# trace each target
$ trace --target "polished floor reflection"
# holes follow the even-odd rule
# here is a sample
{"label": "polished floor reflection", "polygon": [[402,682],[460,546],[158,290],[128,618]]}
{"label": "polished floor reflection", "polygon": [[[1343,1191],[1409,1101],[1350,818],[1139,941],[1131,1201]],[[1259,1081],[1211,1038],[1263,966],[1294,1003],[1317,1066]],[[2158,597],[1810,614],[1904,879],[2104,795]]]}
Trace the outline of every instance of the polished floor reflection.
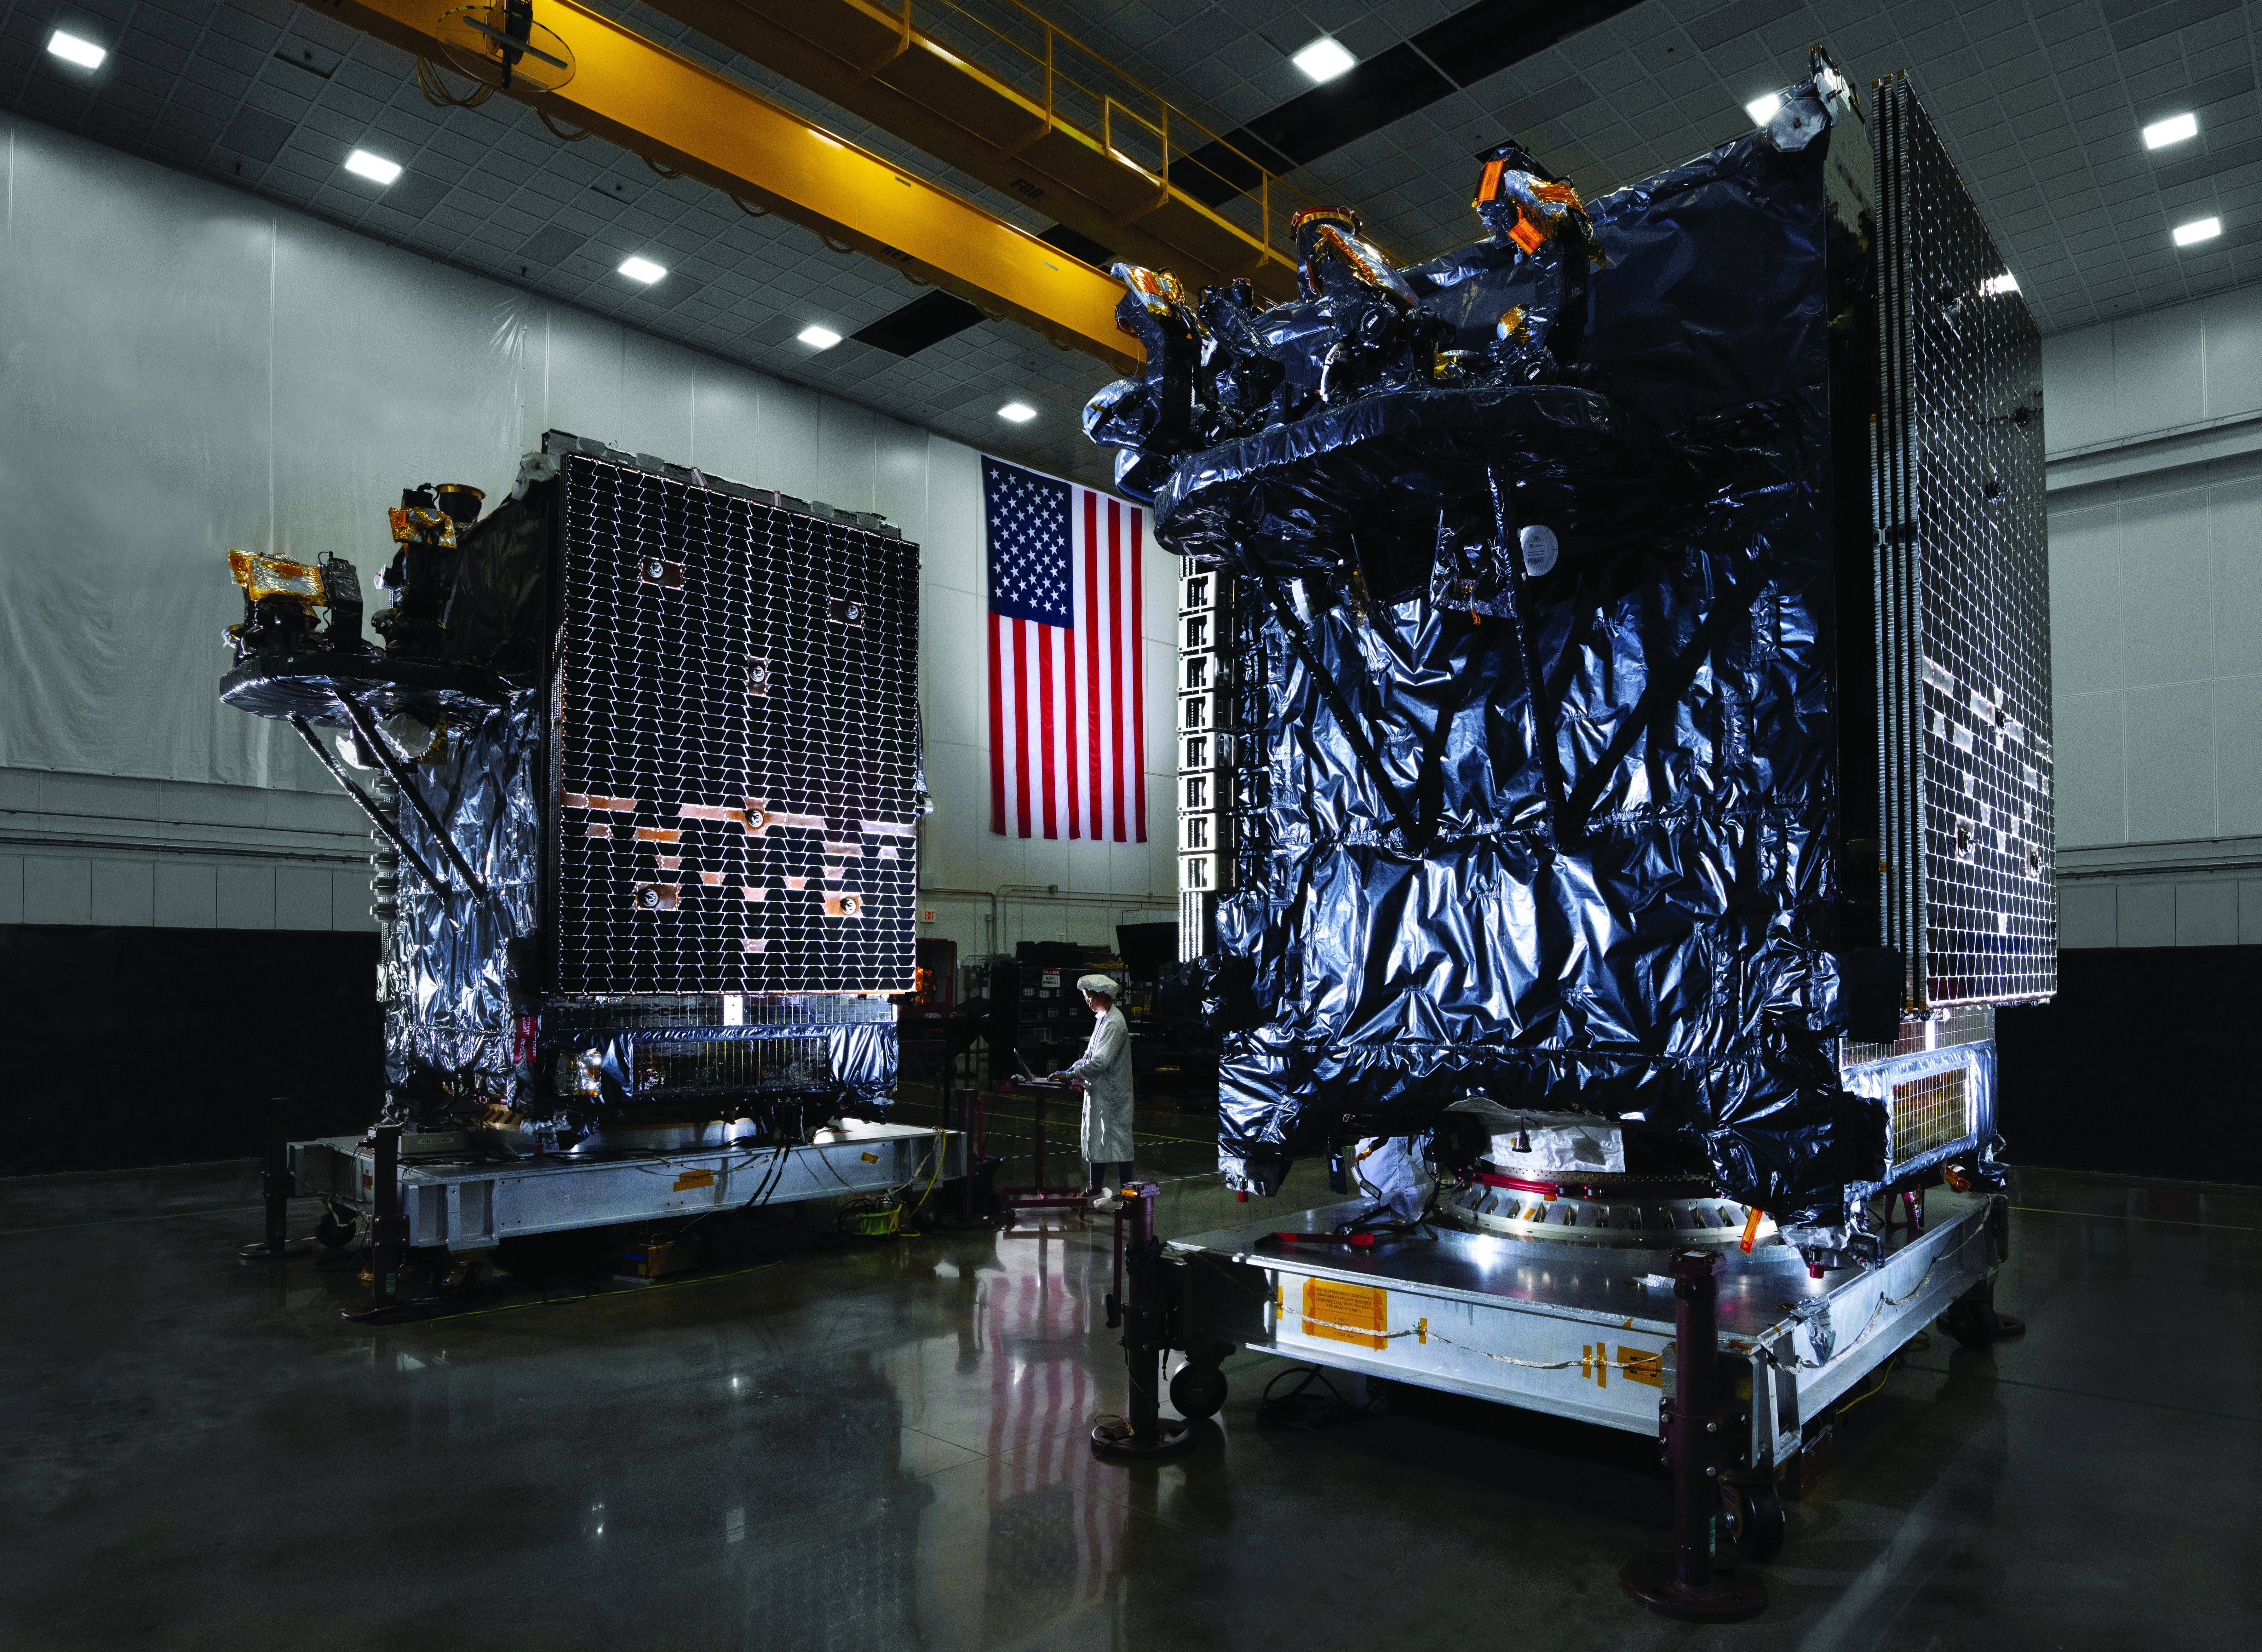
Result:
{"label": "polished floor reflection", "polygon": [[[255,1176],[231,1167],[0,1183],[0,1249],[14,1299],[0,1384],[9,1440],[0,1474],[0,1647],[320,1648],[1116,1648],[1673,1646],[1691,1639],[1780,1648],[2244,1647],[2262,1644],[2261,1197],[2023,1174],[2002,1302],[2033,1326],[2024,1342],[1968,1353],[1939,1335],[1841,1425],[1831,1476],[1794,1514],[1764,1619],[1702,1631],[1646,1617],[1620,1598],[1619,1564],[1667,1535],[1667,1484],[1633,1438],[1522,1420],[1377,1414],[1313,1433],[1257,1423],[1257,1392],[1286,1364],[1246,1354],[1230,1362],[1232,1396],[1192,1455],[1160,1468],[1097,1465],[1083,1446],[1091,1415],[1120,1404],[1120,1356],[1102,1322],[1105,1234],[1044,1239],[962,1234],[805,1250],[754,1273],[358,1331],[335,1312],[362,1292],[349,1274],[234,1259],[257,1227]],[[1164,1231],[1214,1229],[1238,1214],[1166,1118],[1141,1143],[1142,1172],[1165,1178]],[[1325,1196],[1307,1169],[1290,1188],[1298,1205]]]}

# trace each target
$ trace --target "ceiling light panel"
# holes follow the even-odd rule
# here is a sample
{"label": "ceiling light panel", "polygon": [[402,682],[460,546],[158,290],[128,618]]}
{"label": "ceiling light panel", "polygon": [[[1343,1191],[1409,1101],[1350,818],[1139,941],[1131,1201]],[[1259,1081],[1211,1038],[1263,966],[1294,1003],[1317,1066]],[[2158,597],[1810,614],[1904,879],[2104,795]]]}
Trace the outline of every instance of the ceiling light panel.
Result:
{"label": "ceiling light panel", "polygon": [[657,282],[667,274],[666,268],[640,256],[631,256],[618,266],[619,273],[638,282],[648,285]]}
{"label": "ceiling light panel", "polygon": [[2146,126],[2141,131],[2147,149],[2156,149],[2192,139],[2197,135],[2198,129],[2195,114],[2183,112]]}
{"label": "ceiling light panel", "polygon": [[389,185],[398,179],[402,170],[400,164],[366,150],[357,149],[351,153],[343,163],[346,170],[383,186]]}
{"label": "ceiling light panel", "polygon": [[1025,403],[1017,401],[1007,404],[998,409],[998,416],[1011,422],[1018,424],[1027,422],[1037,417],[1036,409]]}
{"label": "ceiling light panel", "polygon": [[841,342],[841,335],[822,325],[812,324],[801,330],[796,335],[798,342],[817,350],[828,350]]}
{"label": "ceiling light panel", "polygon": [[1322,36],[1293,55],[1291,61],[1315,83],[1324,83],[1336,79],[1356,65],[1358,59],[1332,37]]}
{"label": "ceiling light panel", "polygon": [[2172,232],[2174,242],[2179,247],[2188,246],[2216,238],[2222,234],[2222,225],[2219,217],[2210,216],[2177,226]]}
{"label": "ceiling light panel", "polygon": [[1745,105],[1747,112],[1755,126],[1766,126],[1782,108],[1782,99],[1778,93],[1770,92]]}
{"label": "ceiling light panel", "polygon": [[108,54],[106,48],[77,36],[57,29],[51,35],[47,49],[52,54],[81,68],[91,69],[100,67]]}

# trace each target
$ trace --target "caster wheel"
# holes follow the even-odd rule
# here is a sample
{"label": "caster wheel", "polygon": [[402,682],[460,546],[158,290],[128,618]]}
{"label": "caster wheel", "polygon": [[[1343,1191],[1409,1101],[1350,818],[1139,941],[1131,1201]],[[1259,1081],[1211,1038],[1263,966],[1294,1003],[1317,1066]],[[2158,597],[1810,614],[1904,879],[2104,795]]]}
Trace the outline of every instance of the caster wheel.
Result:
{"label": "caster wheel", "polygon": [[1980,1349],[1992,1345],[2002,1334],[2002,1326],[1991,1303],[1962,1296],[1954,1301],[1937,1324],[1965,1348]]}
{"label": "caster wheel", "polygon": [[1788,1516],[1776,1488],[1772,1484],[1728,1483],[1721,1487],[1727,1533],[1738,1552],[1747,1559],[1758,1562],[1770,1562],[1780,1554],[1787,1535]]}
{"label": "caster wheel", "polygon": [[321,1246],[334,1250],[344,1250],[353,1246],[359,1225],[352,1217],[342,1217],[334,1210],[327,1210],[317,1225],[314,1237]]}
{"label": "caster wheel", "polygon": [[1168,1396],[1181,1416],[1192,1420],[1213,1417],[1221,1406],[1228,1394],[1228,1381],[1218,1367],[1189,1364],[1182,1367],[1171,1380]]}

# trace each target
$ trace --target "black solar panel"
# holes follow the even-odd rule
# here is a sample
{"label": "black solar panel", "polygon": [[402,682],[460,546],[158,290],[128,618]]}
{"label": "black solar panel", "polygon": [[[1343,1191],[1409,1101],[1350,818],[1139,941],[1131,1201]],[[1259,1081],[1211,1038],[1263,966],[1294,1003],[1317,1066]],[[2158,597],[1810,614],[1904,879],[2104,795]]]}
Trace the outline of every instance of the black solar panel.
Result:
{"label": "black solar panel", "polygon": [[1877,457],[1878,589],[1885,937],[1907,960],[1909,996],[1916,1006],[2006,1002],[2055,992],[2056,927],[2048,574],[2039,335],[1944,148],[1904,79],[1879,85],[1875,133],[1880,213],[1882,403]]}
{"label": "black solar panel", "polygon": [[567,994],[898,992],[913,985],[919,761],[916,677],[918,551],[904,540],[575,453],[563,460],[563,668],[552,718],[558,790],[553,897],[559,990]]}

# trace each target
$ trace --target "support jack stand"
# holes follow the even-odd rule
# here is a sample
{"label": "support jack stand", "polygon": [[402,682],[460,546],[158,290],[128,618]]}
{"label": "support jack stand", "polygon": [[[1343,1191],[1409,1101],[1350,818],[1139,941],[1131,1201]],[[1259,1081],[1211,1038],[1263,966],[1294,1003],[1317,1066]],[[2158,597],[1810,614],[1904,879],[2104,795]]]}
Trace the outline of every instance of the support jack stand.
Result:
{"label": "support jack stand", "polygon": [[288,1162],[289,1098],[277,1098],[271,1103],[262,1183],[265,1234],[263,1240],[241,1247],[238,1255],[246,1260],[278,1259],[311,1252],[314,1247],[313,1237],[288,1237],[288,1203],[295,1190],[295,1181]]}
{"label": "support jack stand", "polygon": [[1091,1438],[1095,1455],[1120,1461],[1150,1461],[1174,1455],[1193,1443],[1187,1424],[1159,1417],[1164,1313],[1157,1273],[1160,1243],[1155,1234],[1154,1202],[1160,1188],[1153,1182],[1138,1182],[1123,1188],[1124,1208],[1116,1213],[1116,1274],[1120,1288],[1107,1298],[1108,1324],[1122,1326],[1128,1392],[1126,1417],[1105,1418],[1093,1428]]}
{"label": "support jack stand", "polygon": [[1662,1407],[1667,1458],[1674,1474],[1675,1551],[1637,1555],[1621,1571],[1621,1583],[1632,1598],[1656,1614],[1690,1622],[1735,1622],[1758,1616],[1767,1606],[1764,1580],[1747,1569],[1715,1563],[1713,1555],[1719,1510],[1718,1448],[1724,1420],[1715,1403],[1718,1361],[1716,1275],[1723,1258],[1716,1252],[1689,1251],[1675,1254],[1669,1265],[1676,1300],[1675,1397]]}

